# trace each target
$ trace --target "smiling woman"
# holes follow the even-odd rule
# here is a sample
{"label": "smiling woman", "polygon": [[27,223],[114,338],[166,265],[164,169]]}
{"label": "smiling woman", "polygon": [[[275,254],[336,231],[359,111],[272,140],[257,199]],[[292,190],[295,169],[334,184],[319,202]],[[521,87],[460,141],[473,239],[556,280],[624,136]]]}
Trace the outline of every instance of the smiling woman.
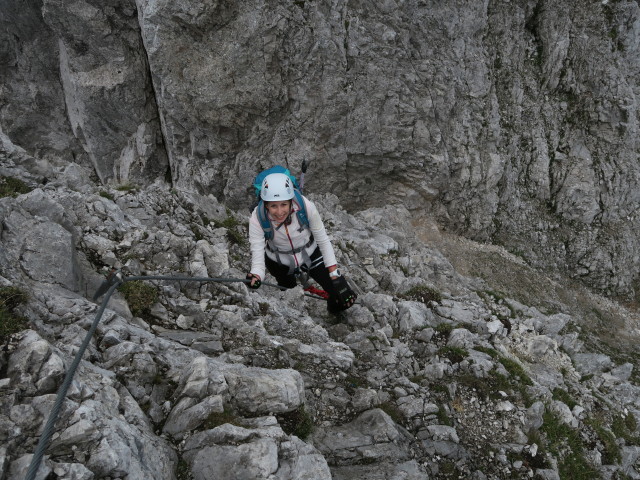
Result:
{"label": "smiling woman", "polygon": [[270,217],[276,221],[276,223],[283,223],[289,215],[291,211],[291,199],[286,201],[281,201],[265,202],[265,207],[269,213]]}
{"label": "smiling woman", "polygon": [[329,296],[327,304],[329,312],[337,313],[352,306],[357,297],[338,269],[334,251],[319,213],[315,205],[297,190],[293,179],[285,173],[272,173],[265,176],[262,182],[259,194],[261,200],[252,213],[249,225],[249,235],[252,257],[251,271],[246,276],[251,280],[250,287],[255,289],[259,287],[267,269],[276,278],[278,285],[287,288],[296,287],[298,276],[303,272],[307,273],[325,289]]}

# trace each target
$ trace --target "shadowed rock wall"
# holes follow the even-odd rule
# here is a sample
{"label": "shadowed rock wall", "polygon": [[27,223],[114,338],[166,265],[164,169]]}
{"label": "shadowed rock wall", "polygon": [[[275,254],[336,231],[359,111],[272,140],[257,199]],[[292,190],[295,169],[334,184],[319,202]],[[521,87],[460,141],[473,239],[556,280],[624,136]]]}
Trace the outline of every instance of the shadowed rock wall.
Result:
{"label": "shadowed rock wall", "polygon": [[447,228],[478,240],[500,243],[539,267],[565,270],[608,293],[633,295],[639,266],[637,209],[639,201],[638,134],[638,4],[634,1],[597,2],[577,5],[571,2],[369,1],[144,1],[31,1],[23,10],[3,3],[3,89],[0,93],[0,128],[17,145],[48,161],[90,163],[102,182],[149,182],[170,177],[175,187],[213,194],[235,208],[249,203],[248,179],[263,167],[282,162],[296,171],[305,157],[313,162],[307,188],[316,192],[334,191],[351,211],[398,201],[414,211],[436,216]]}

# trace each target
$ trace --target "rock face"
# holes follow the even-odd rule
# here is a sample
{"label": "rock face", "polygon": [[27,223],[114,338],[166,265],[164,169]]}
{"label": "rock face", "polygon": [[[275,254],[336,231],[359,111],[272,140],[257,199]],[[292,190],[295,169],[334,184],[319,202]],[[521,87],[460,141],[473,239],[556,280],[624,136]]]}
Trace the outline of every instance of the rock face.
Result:
{"label": "rock face", "polygon": [[179,188],[215,196],[236,208],[247,204],[247,180],[262,168],[280,162],[297,171],[304,158],[314,162],[309,182],[314,192],[334,192],[352,212],[386,204],[401,204],[413,211],[433,214],[451,230],[475,239],[501,244],[537,266],[570,273],[605,293],[633,296],[640,267],[637,206],[639,200],[638,131],[639,10],[637,1],[609,1],[575,5],[571,2],[383,2],[375,7],[360,1],[226,2],[121,0],[65,2],[57,0],[29,0],[18,5],[2,4],[0,130],[44,165],[88,164],[103,183],[149,183],[167,180]]}
{"label": "rock face", "polygon": [[557,284],[503,250],[438,232],[433,225],[411,224],[412,213],[400,206],[372,207],[354,214],[345,211],[334,194],[312,195],[328,227],[341,268],[359,291],[358,303],[338,318],[327,313],[325,302],[304,296],[301,287],[282,292],[267,286],[252,292],[241,282],[200,284],[181,280],[133,281],[132,276],[220,277],[242,279],[249,262],[245,212],[234,211],[212,196],[171,189],[162,183],[134,190],[96,184],[79,164],[52,167],[45,183],[36,160],[17,147],[0,153],[0,175],[20,187],[0,200],[0,479],[24,479],[64,377],[100,308],[91,298],[104,278],[98,271],[117,267],[127,281],[110,299],[71,384],[36,478],[205,480],[213,477],[253,480],[394,480],[516,478],[640,478],[640,393],[637,349],[640,320],[637,313],[578,287]]}
{"label": "rock face", "polygon": [[165,176],[168,164],[145,52],[141,40],[135,5],[128,1],[67,3],[59,1],[36,1],[2,5],[3,38],[2,79],[5,88],[2,93],[1,129],[16,144],[54,164],[75,162],[90,164],[101,181],[122,183],[133,182],[145,184]]}

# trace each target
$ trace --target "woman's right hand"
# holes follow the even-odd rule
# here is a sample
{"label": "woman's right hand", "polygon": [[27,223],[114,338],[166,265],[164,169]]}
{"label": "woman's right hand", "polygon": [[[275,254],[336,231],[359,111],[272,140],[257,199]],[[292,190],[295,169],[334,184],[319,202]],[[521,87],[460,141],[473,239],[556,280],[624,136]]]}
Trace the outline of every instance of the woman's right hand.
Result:
{"label": "woman's right hand", "polygon": [[261,285],[261,279],[259,275],[248,273],[245,278],[251,282],[248,284],[249,288],[254,289],[258,289]]}

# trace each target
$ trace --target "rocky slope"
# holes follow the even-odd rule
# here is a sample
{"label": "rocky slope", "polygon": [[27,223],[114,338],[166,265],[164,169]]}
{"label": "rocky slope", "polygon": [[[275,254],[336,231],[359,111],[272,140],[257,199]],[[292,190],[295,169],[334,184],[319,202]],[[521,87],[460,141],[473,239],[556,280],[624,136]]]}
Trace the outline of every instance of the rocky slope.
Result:
{"label": "rocky slope", "polygon": [[312,160],[318,173],[311,180],[315,193],[335,193],[350,212],[397,202],[410,210],[429,211],[452,232],[502,245],[537,266],[566,273],[607,294],[634,297],[640,268],[639,243],[638,91],[640,10],[636,0],[585,2],[534,0],[498,1],[319,1],[79,0],[30,0],[0,4],[0,128],[13,142],[38,158],[63,166],[71,162],[89,166],[101,181],[115,185],[131,182],[145,185],[164,178],[177,188],[210,194],[236,210],[246,205],[246,179],[265,166],[283,162],[297,170],[304,158]]}
{"label": "rocky slope", "polygon": [[[333,194],[313,194],[332,236],[340,265],[361,291],[358,303],[336,322],[320,300],[305,296],[300,288],[282,292],[266,286],[252,293],[241,283],[128,282],[113,296],[75,376],[37,478],[82,479],[185,479],[351,480],[640,478],[640,388],[637,383],[639,322],[637,313],[561,278],[550,279],[507,251],[442,233],[429,217],[417,217],[401,206],[373,207],[350,215]],[[145,188],[110,188],[94,183],[89,169],[73,163],[63,167],[48,165],[46,180],[39,162],[4,137],[0,163],[3,196],[0,200],[0,288],[3,349],[0,358],[0,478],[23,479],[63,377],[99,308],[91,299],[108,267],[121,268],[125,275],[168,275],[242,278],[249,261],[245,242],[247,210],[233,210],[211,195],[199,195],[158,182]]]}

